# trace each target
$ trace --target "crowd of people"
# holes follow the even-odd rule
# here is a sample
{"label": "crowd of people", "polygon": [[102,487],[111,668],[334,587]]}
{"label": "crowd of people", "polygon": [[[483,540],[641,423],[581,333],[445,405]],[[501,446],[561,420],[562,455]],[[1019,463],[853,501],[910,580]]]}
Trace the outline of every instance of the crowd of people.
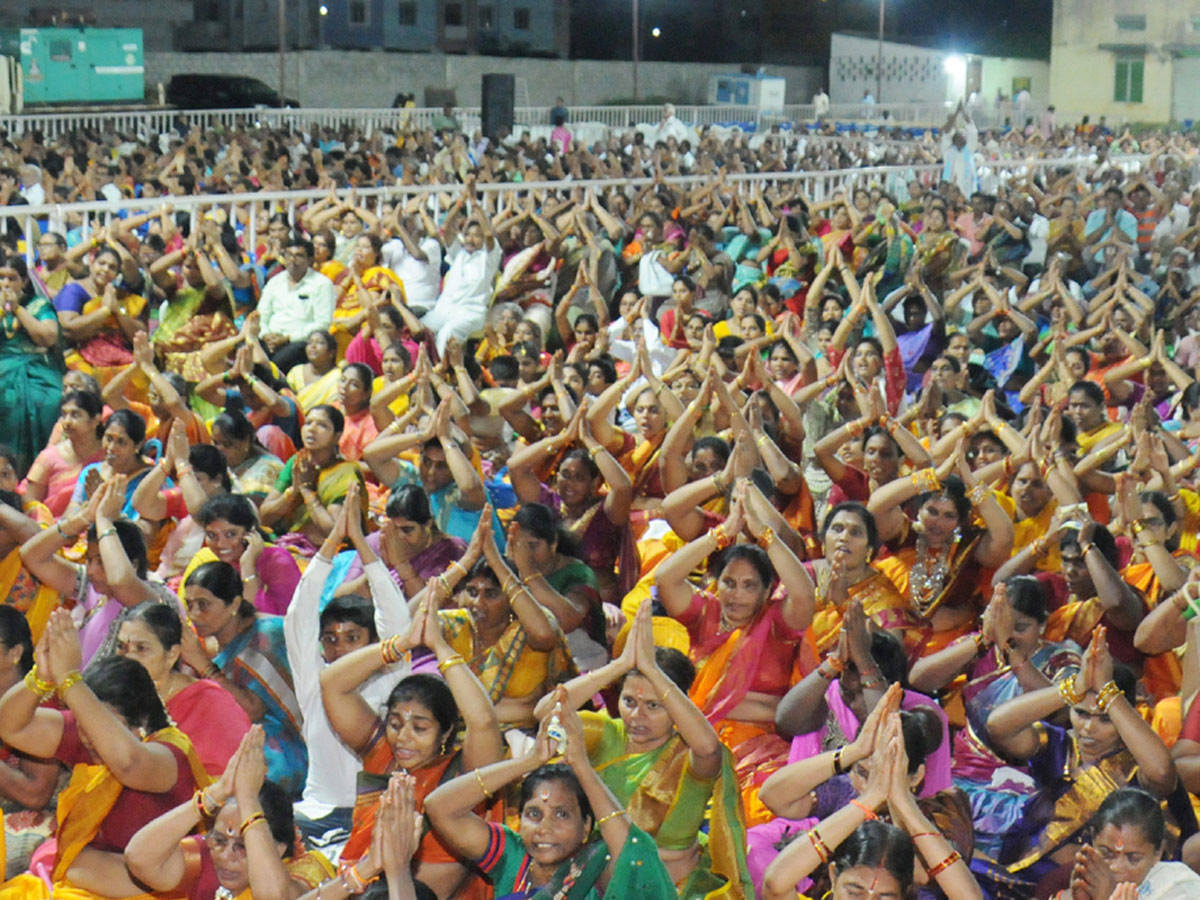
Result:
{"label": "crowd of people", "polygon": [[[717,898],[1179,900],[1200,895],[1200,625],[1200,187],[1190,138],[1086,130],[980,133],[960,107],[935,142],[785,134],[615,139],[601,146],[465,138],[450,120],[438,134],[191,132],[148,141],[100,133],[6,139],[0,193],[8,208],[105,196],[118,212],[107,226],[23,222],[0,235],[0,776],[8,897],[401,898]],[[773,172],[879,162],[901,167],[863,172],[820,201]],[[177,216],[170,195],[247,193],[246,203]],[[321,186],[326,195],[288,209],[253,203],[252,192]],[[1075,162],[1007,175],[994,161],[1037,155]],[[355,187],[396,184],[394,199],[361,200]],[[152,212],[121,209],[122,198],[162,195]]]}

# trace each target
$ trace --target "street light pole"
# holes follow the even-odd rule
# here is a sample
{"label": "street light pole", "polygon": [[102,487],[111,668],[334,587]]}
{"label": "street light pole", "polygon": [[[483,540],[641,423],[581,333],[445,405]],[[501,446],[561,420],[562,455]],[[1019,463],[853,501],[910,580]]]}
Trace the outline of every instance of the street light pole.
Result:
{"label": "street light pole", "polygon": [[877,52],[876,85],[875,99],[877,104],[882,102],[881,90],[882,78],[884,32],[886,0],[879,0],[878,45]]}
{"label": "street light pole", "polygon": [[639,99],[638,76],[639,48],[639,0],[632,0],[632,68],[633,100],[636,105]]}
{"label": "street light pole", "polygon": [[279,40],[278,46],[279,66],[279,93],[281,105],[285,92],[285,64],[286,30],[285,0],[278,0],[278,18]]}

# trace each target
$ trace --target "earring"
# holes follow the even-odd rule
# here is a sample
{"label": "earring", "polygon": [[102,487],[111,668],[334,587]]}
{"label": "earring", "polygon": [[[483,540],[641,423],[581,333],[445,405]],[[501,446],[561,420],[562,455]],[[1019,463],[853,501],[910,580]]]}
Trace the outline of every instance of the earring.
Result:
{"label": "earring", "polygon": [[961,539],[962,535],[961,527],[957,527],[953,533],[952,538],[955,543],[956,543]]}

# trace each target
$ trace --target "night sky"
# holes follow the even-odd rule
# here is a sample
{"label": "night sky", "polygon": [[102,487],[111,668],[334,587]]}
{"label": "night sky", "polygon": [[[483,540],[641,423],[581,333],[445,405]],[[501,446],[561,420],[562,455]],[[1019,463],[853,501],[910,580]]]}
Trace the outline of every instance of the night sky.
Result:
{"label": "night sky", "polygon": [[[877,34],[879,0],[640,0],[642,58],[669,60],[816,63],[827,59],[831,31]],[[886,34],[887,38],[962,51],[1049,59],[1053,0],[886,0]],[[577,58],[630,59],[632,0],[572,0],[571,55]],[[657,26],[660,36],[651,33]]]}

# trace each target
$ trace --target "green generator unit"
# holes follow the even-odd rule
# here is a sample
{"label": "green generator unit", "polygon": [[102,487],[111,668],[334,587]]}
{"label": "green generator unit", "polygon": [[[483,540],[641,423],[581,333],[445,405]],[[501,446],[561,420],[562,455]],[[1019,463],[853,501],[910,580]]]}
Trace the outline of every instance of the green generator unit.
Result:
{"label": "green generator unit", "polygon": [[61,104],[140,103],[145,95],[144,75],[143,38],[141,29],[121,29],[39,27],[0,30],[0,52],[20,61],[25,105]]}

